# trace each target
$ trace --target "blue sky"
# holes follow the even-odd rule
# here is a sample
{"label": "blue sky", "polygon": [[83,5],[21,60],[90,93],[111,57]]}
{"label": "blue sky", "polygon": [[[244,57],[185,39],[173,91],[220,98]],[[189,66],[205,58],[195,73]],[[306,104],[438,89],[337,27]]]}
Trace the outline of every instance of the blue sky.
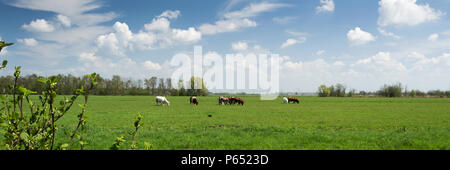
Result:
{"label": "blue sky", "polygon": [[0,72],[0,75],[11,74],[14,65],[22,65],[26,74],[51,75],[61,73],[80,75],[96,71],[107,78],[115,74],[134,79],[147,78],[154,75],[161,76],[170,76],[171,69],[168,63],[173,55],[179,52],[192,53],[194,45],[202,45],[205,54],[209,52],[224,55],[229,53],[264,52],[276,53],[283,57],[281,76],[281,91],[293,91],[314,92],[320,84],[329,84],[342,83],[357,90],[376,90],[384,84],[400,82],[408,85],[408,88],[425,90],[436,89],[450,90],[450,21],[449,23],[450,0],[372,0],[368,1],[354,0],[221,0],[135,0],[131,1],[109,0],[68,0],[63,2],[59,0],[0,0],[0,11],[9,18],[3,18],[0,27],[0,39],[16,44],[3,51],[0,57],[8,59],[10,64],[7,70]]}

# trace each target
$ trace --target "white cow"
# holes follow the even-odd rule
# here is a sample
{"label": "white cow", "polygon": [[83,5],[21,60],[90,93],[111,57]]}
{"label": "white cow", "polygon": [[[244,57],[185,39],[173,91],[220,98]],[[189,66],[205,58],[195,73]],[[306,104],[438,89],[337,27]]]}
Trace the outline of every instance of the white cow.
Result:
{"label": "white cow", "polygon": [[170,102],[164,97],[160,96],[156,96],[156,104],[166,105],[170,106]]}
{"label": "white cow", "polygon": [[288,98],[286,97],[283,98],[283,103],[288,104],[289,102]]}

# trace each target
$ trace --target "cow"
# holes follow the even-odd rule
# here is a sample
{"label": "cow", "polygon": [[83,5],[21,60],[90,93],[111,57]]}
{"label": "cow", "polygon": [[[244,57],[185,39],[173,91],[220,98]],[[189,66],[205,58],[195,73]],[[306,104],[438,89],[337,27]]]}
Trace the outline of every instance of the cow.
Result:
{"label": "cow", "polygon": [[157,105],[161,104],[162,105],[166,105],[170,106],[170,102],[164,97],[160,96],[156,96],[156,103]]}
{"label": "cow", "polygon": [[193,104],[198,105],[199,103],[197,97],[193,96],[190,98],[190,104]]}
{"label": "cow", "polygon": [[284,104],[288,104],[289,102],[288,98],[287,97],[283,97],[283,102]]}
{"label": "cow", "polygon": [[232,104],[237,103],[238,105],[242,105],[243,107],[244,103],[244,102],[242,98],[237,97],[235,98],[234,99],[234,103]]}
{"label": "cow", "polygon": [[228,97],[219,97],[219,105],[223,105],[230,104],[230,98]]}
{"label": "cow", "polygon": [[295,103],[299,104],[299,100],[295,97],[289,97],[288,99],[288,103],[292,103],[290,102]]}

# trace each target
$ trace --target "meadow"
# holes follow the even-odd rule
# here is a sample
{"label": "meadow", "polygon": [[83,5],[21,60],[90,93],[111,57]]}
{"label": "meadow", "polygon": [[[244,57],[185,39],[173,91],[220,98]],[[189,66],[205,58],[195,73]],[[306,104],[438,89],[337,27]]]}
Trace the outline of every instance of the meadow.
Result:
{"label": "meadow", "polygon": [[[171,103],[171,107],[155,105],[155,97],[149,96],[91,96],[89,100],[88,113],[88,126],[85,138],[89,144],[84,149],[109,149],[116,137],[124,135],[126,140],[122,149],[129,149],[130,137],[128,133],[134,130],[133,123],[138,112],[144,116],[144,127],[139,130],[136,140],[139,148],[144,149],[144,142],[152,143],[152,149],[159,150],[350,150],[450,150],[450,98],[331,98],[305,97],[299,96],[300,104],[283,104],[281,98],[273,101],[261,101],[258,96],[244,96],[245,106],[218,106],[218,96],[199,97],[200,106],[189,105],[189,97],[167,97]],[[67,143],[69,136],[63,133],[64,129],[73,129],[76,125],[77,120],[76,115],[82,109],[75,107],[57,123],[64,125],[57,135],[58,143]],[[74,145],[75,150],[80,145]]]}

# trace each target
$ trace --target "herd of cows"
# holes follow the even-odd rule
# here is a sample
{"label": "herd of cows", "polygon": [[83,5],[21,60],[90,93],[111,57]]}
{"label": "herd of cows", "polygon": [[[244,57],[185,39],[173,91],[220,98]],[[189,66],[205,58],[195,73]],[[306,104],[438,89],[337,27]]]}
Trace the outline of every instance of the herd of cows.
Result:
{"label": "herd of cows", "polygon": [[[238,97],[219,97],[218,100],[218,104],[221,105],[235,105],[235,104],[244,106],[244,101],[242,98]],[[166,97],[160,96],[156,96],[156,104],[159,105],[165,105],[170,106],[170,102],[168,101]],[[300,103],[298,99],[295,97],[283,97],[283,103],[288,104],[292,103],[296,103],[298,104]],[[197,97],[196,96],[192,96],[191,98],[190,96],[190,104],[197,105],[199,105],[199,101]]]}

